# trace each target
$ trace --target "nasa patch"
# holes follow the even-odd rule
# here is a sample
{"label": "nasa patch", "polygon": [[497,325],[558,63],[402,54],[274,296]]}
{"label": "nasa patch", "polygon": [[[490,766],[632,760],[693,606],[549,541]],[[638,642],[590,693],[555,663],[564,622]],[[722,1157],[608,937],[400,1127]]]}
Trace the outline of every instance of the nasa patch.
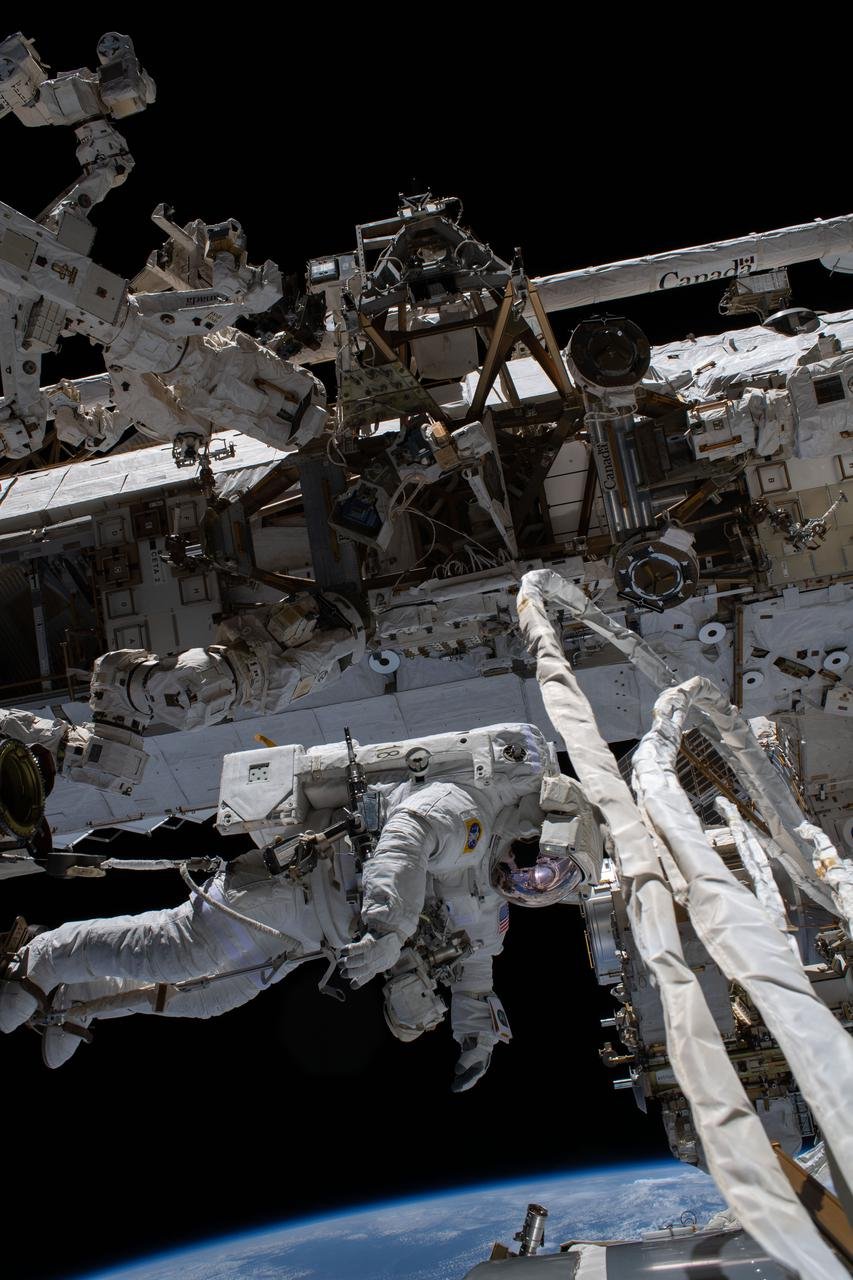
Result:
{"label": "nasa patch", "polygon": [[466,838],[463,852],[468,853],[472,852],[476,847],[481,837],[483,830],[482,824],[478,819],[474,818],[465,820]]}

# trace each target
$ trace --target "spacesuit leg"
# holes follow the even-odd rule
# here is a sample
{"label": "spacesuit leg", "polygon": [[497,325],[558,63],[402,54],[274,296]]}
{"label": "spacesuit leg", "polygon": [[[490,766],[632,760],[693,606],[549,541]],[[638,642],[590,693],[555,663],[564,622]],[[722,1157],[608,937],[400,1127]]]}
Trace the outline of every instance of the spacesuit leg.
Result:
{"label": "spacesuit leg", "polygon": [[[186,991],[164,989],[159,999],[152,998],[151,990],[141,991],[139,980],[131,978],[103,978],[88,982],[58,985],[48,999],[52,1011],[75,1009],[67,1023],[45,1027],[41,1053],[46,1066],[55,1068],[64,1064],[78,1048],[92,1022],[124,1017],[137,1013],[169,1017],[209,1019],[246,1004],[262,990],[279,982],[302,962],[298,957],[281,965],[272,973],[267,969],[210,982]],[[100,999],[117,997],[126,992],[126,1001],[111,1008],[88,1014],[74,1008]]]}
{"label": "spacesuit leg", "polygon": [[[313,911],[308,911],[291,883],[263,876],[252,869],[229,873],[221,872],[205,885],[206,892],[256,920],[269,924],[288,936],[284,940],[255,931],[196,897],[176,908],[66,924],[37,936],[21,953],[11,977],[23,975],[46,995],[58,986],[82,984],[101,979],[131,979],[137,985],[149,982],[169,984],[265,962],[285,952],[296,955],[319,945],[319,928]],[[37,998],[12,981],[0,989],[0,1029],[10,1031],[30,1018],[38,1006]]]}
{"label": "spacesuit leg", "polygon": [[464,962],[461,978],[451,985],[451,1025],[454,1038],[460,1046],[461,1052],[455,1068],[455,1077],[451,1087],[455,1093],[470,1089],[488,1069],[494,1047],[499,1042],[508,1042],[512,1035],[502,1004],[492,989],[492,955],[481,950]]}

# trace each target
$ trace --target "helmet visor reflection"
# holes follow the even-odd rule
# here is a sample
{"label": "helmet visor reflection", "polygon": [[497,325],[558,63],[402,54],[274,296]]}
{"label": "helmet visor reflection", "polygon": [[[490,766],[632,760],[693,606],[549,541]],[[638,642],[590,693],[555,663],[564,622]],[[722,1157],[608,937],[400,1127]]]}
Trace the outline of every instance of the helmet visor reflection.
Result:
{"label": "helmet visor reflection", "polygon": [[541,856],[532,867],[518,868],[512,863],[501,863],[498,875],[500,889],[507,897],[528,905],[547,900],[556,901],[579,886],[583,879],[583,871],[573,859]]}

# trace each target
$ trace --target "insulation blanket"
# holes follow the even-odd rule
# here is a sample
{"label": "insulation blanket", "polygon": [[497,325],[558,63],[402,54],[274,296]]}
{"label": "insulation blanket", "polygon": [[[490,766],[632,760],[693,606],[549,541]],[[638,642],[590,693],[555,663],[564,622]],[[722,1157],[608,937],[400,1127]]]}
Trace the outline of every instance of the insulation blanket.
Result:
{"label": "insulation blanket", "polygon": [[853,248],[853,215],[840,217],[724,241],[537,278],[534,282],[546,312],[597,304],[605,301],[661,291],[716,279],[726,281],[743,274],[749,274],[816,258],[849,254]]}
{"label": "insulation blanket", "polygon": [[686,883],[686,904],[693,928],[717,965],[747,992],[785,1056],[848,1184],[853,1180],[853,1136],[848,1117],[850,1100],[853,1095],[853,1041],[814,992],[798,958],[793,955],[787,940],[758,898],[740,884],[712,847],[676,773],[676,760],[682,734],[694,698],[710,697],[704,680],[698,677],[660,695],[656,705],[653,726],[635,752],[633,764],[637,801],[672,855]]}
{"label": "insulation blanket", "polygon": [[624,889],[631,926],[644,961],[658,987],[664,1011],[668,1049],[675,1076],[691,1106],[694,1122],[716,1183],[746,1229],[775,1257],[794,1267],[802,1277],[833,1277],[839,1280],[847,1274],[817,1234],[783,1174],[760,1123],[729,1060],[697,978],[685,962],[675,917],[673,900],[654,843],[608,748],[598,731],[592,708],[580,689],[546,613],[545,602],[554,592],[569,607],[574,592],[579,614],[588,603],[582,593],[548,569],[525,574],[517,602],[522,633],[537,662],[537,678],[550,719],[563,738],[588,799],[598,807],[610,827],[620,879]]}

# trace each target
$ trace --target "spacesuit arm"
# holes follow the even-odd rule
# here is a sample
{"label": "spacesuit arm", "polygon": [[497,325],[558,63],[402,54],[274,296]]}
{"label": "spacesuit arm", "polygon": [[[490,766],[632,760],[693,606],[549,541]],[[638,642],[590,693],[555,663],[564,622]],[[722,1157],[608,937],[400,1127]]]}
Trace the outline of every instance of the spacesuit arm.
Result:
{"label": "spacesuit arm", "polygon": [[426,892],[428,859],[438,846],[436,837],[425,819],[402,808],[392,815],[384,826],[373,854],[364,867],[362,916],[368,931],[376,935],[395,933],[402,944],[416,931]]}
{"label": "spacesuit arm", "polygon": [[364,867],[362,917],[366,931],[360,939],[340,951],[343,972],[357,988],[379,974],[388,972],[399,958],[404,942],[416,931],[426,895],[427,862],[438,843],[426,820],[402,808],[393,814],[385,824],[374,852]]}

